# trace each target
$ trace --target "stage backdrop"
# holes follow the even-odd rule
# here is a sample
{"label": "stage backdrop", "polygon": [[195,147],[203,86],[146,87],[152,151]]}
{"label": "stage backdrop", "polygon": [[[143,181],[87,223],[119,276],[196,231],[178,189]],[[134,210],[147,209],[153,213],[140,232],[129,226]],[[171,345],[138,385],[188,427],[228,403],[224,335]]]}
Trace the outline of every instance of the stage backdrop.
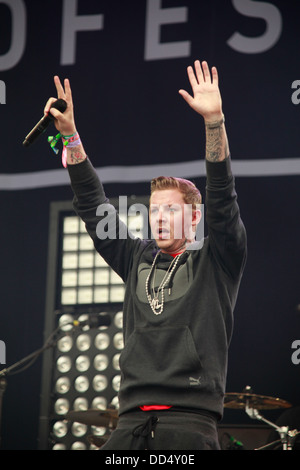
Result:
{"label": "stage backdrop", "polygon": [[[47,136],[56,132],[53,126],[31,147],[24,149],[21,142],[42,116],[45,103],[55,92],[53,75],[70,78],[74,98],[76,123],[87,152],[103,181],[109,196],[129,195],[143,196],[148,194],[150,178],[165,173],[190,178],[205,192],[204,150],[205,144],[202,118],[190,109],[177,92],[181,88],[189,89],[186,68],[198,58],[218,67],[225,116],[241,213],[248,232],[249,255],[235,314],[235,330],[231,346],[227,392],[239,392],[248,384],[259,394],[279,397],[299,406],[300,348],[300,323],[299,254],[300,138],[299,4],[297,0],[274,0],[266,2],[255,0],[136,0],[53,0],[49,3],[30,0],[0,0],[0,81],[1,155],[0,161],[1,269],[0,326],[1,368],[8,367],[42,346],[43,340],[49,235],[49,214],[51,201],[68,201],[72,199],[67,172],[47,143]],[[4,397],[1,429],[3,449],[35,449],[37,445],[41,380],[41,358],[23,373],[8,376]],[[226,410],[224,421],[232,424],[251,421],[242,411]]]}

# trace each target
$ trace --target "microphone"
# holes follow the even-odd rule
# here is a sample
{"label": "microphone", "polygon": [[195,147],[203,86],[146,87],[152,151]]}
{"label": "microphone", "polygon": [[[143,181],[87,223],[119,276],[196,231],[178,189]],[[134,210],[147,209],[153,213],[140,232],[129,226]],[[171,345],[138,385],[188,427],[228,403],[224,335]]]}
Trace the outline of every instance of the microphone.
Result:
{"label": "microphone", "polygon": [[[24,143],[23,141],[23,146],[26,147],[30,146],[47,128],[55,119],[53,115],[50,112],[49,114],[44,116],[28,134],[25,138]],[[51,106],[51,108],[54,108],[58,110],[63,113],[67,108],[67,104],[65,100],[61,99],[57,99]]]}
{"label": "microphone", "polygon": [[74,326],[79,327],[89,326],[91,328],[97,328],[101,326],[109,326],[111,323],[111,319],[110,315],[106,314],[100,314],[91,314],[87,320],[82,321],[74,320],[72,323]]}

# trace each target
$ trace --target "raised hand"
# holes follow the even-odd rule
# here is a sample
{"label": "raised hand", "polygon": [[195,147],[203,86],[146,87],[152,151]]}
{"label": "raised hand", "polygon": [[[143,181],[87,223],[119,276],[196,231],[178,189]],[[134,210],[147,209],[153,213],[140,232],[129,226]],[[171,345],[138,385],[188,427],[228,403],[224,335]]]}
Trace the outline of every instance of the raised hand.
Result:
{"label": "raised hand", "polygon": [[[76,128],[75,124],[72,94],[69,80],[67,79],[64,80],[64,89],[58,76],[54,76],[54,82],[56,87],[57,93],[57,98],[50,98],[47,103],[44,109],[44,113],[47,114],[50,112],[55,118],[54,122],[57,129],[62,135],[70,135],[76,132]],[[62,113],[54,108],[50,108],[52,104],[58,98],[63,99],[67,102],[67,107],[66,112]]]}
{"label": "raised hand", "polygon": [[202,115],[205,121],[216,121],[222,119],[222,102],[219,87],[218,73],[216,67],[212,67],[211,74],[206,60],[202,62],[202,65],[198,59],[194,64],[195,72],[192,66],[187,67],[187,71],[189,80],[193,93],[193,97],[186,91],[182,89],[179,90],[180,95],[184,98],[191,108],[201,115]]}
{"label": "raised hand", "polygon": [[57,129],[63,138],[65,144],[62,154],[62,160],[63,166],[71,165],[80,163],[86,159],[87,157],[75,125],[73,101],[70,84],[68,79],[64,79],[64,88],[58,76],[54,76],[54,82],[56,87],[58,99],[64,99],[67,104],[67,108],[64,113],[62,113],[54,108],[50,108],[52,104],[57,98],[50,98],[47,103],[44,109],[45,114],[51,113],[55,119],[54,123]]}

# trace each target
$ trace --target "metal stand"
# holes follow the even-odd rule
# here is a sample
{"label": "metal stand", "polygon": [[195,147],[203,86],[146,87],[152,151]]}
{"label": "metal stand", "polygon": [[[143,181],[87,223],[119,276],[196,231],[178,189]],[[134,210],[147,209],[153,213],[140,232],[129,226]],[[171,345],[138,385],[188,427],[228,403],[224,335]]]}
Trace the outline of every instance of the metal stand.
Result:
{"label": "metal stand", "polygon": [[252,408],[246,402],[245,410],[248,415],[251,419],[256,419],[265,423],[276,430],[279,434],[281,440],[279,440],[254,450],[265,450],[277,444],[281,443],[284,450],[292,450],[295,441],[300,432],[296,430],[289,430],[289,426],[284,426],[280,427],[268,420],[261,416],[257,409]]}
{"label": "metal stand", "polygon": [[[57,333],[61,330],[62,326],[66,326],[68,323],[65,325],[60,325],[54,330],[46,341],[43,347],[35,351],[11,366],[0,371],[0,450],[1,448],[1,441],[2,417],[3,401],[4,393],[7,387],[7,381],[6,377],[10,374],[16,369],[19,369],[15,373],[19,373],[31,366],[37,359],[42,353],[48,349],[53,348],[57,344],[58,338],[56,337]],[[24,365],[21,369],[20,367]]]}

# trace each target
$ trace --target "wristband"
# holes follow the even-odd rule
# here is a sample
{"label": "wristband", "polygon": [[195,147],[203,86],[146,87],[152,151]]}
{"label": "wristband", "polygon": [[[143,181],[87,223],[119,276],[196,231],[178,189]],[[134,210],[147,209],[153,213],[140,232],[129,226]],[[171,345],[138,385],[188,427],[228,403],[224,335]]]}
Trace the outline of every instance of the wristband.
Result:
{"label": "wristband", "polygon": [[209,129],[214,129],[219,127],[225,122],[225,118],[224,113],[222,119],[218,121],[206,122],[205,121],[205,126]]}
{"label": "wristband", "polygon": [[61,134],[60,133],[55,136],[50,136],[48,137],[48,141],[50,145],[50,146],[53,150],[56,155],[58,154],[59,150],[55,147],[61,136]]}
{"label": "wristband", "polygon": [[67,156],[66,147],[71,148],[78,147],[81,143],[80,137],[77,131],[76,133],[75,133],[71,135],[65,136],[60,133],[55,136],[50,136],[48,137],[48,141],[50,144],[50,146],[56,155],[60,152],[59,151],[56,147],[56,145],[60,138],[62,139],[63,144],[62,159],[62,163],[65,168],[67,167]]}
{"label": "wristband", "polygon": [[78,133],[77,132],[73,134],[69,136],[67,136],[61,135],[63,143],[64,146],[69,147],[74,147],[79,145],[80,143],[80,138]]}

